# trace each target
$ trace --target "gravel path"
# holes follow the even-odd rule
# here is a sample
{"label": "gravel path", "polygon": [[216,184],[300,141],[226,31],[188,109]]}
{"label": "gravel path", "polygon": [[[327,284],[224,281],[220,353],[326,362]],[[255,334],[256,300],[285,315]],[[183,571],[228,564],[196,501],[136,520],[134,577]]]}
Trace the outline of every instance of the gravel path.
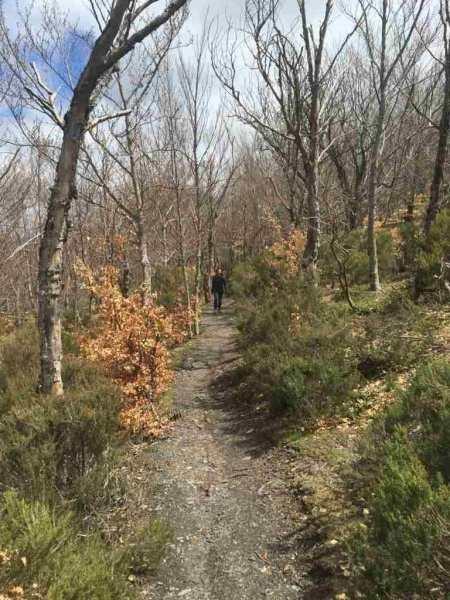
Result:
{"label": "gravel path", "polygon": [[151,474],[155,512],[170,523],[174,531],[174,539],[156,577],[143,593],[143,597],[155,600],[183,599],[190,600],[257,600],[261,599],[286,600],[303,598],[301,577],[298,572],[299,559],[295,537],[297,526],[292,517],[298,510],[269,447],[260,435],[258,419],[253,418],[248,410],[230,401],[229,392],[223,380],[237,358],[234,346],[234,331],[228,307],[219,316],[207,311],[204,317],[202,335],[193,342],[176,376],[174,408],[182,414],[170,438],[153,444],[151,450],[155,472]]}

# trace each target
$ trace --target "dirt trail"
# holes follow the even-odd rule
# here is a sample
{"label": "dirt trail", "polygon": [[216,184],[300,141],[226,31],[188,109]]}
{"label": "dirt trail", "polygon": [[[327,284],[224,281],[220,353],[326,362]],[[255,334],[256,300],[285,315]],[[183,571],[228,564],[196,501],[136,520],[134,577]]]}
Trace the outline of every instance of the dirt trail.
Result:
{"label": "dirt trail", "polygon": [[261,599],[286,600],[303,598],[301,577],[298,572],[299,559],[295,539],[296,525],[290,516],[298,510],[270,449],[259,434],[259,422],[246,409],[230,402],[229,392],[221,382],[237,358],[234,343],[235,331],[231,322],[230,309],[225,308],[219,316],[207,310],[203,322],[203,332],[188,351],[175,381],[175,409],[182,414],[170,438],[155,443],[151,448],[152,462],[156,469],[152,476],[154,511],[174,528],[174,539],[156,577],[143,593],[143,597],[155,600],[183,599],[190,600],[257,600]]}

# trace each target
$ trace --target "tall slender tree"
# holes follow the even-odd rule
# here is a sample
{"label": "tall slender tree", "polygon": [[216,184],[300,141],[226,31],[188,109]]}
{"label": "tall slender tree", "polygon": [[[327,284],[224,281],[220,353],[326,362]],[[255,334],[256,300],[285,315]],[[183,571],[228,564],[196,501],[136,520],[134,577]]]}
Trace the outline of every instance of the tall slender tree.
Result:
{"label": "tall slender tree", "polygon": [[[63,251],[68,235],[68,219],[72,201],[77,198],[76,175],[80,152],[85,132],[89,129],[91,113],[100,91],[100,84],[106,85],[108,79],[121,60],[139,44],[170,20],[187,4],[187,0],[173,0],[159,15],[150,16],[148,11],[157,0],[116,0],[105,13],[105,4],[99,0],[90,0],[89,4],[100,29],[100,33],[93,45],[84,67],[74,87],[65,116],[61,117],[55,103],[55,94],[40,76],[37,64],[27,65],[27,51],[30,44],[20,45],[12,32],[8,31],[4,14],[2,14],[2,44],[5,49],[13,48],[17,51],[24,50],[16,58],[11,70],[21,81],[33,102],[56,122],[62,131],[62,142],[56,162],[55,179],[51,190],[44,230],[42,235],[39,256],[38,298],[41,366],[40,371],[40,389],[45,393],[63,395],[63,385],[61,369],[62,355],[61,330],[61,302]],[[24,27],[25,35],[28,27]]]}

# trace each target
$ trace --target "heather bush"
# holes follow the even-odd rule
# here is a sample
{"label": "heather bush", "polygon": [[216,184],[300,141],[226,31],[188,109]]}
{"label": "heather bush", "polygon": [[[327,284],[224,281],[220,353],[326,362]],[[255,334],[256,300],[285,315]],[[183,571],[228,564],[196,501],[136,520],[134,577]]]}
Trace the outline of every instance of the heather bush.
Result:
{"label": "heather bush", "polygon": [[431,295],[431,299],[437,299],[442,302],[450,300],[450,208],[440,212],[431,228],[429,238],[426,242],[421,239],[418,245],[420,247],[416,251],[416,263],[415,292],[417,297],[426,292]]}
{"label": "heather bush", "polygon": [[60,512],[39,501],[27,501],[13,492],[6,492],[0,505],[0,546],[3,563],[0,573],[1,589],[6,592],[15,587],[20,587],[26,596],[31,593],[53,600],[76,600],[83,598],[94,600],[109,600],[133,598],[133,594],[128,581],[129,566],[96,535],[80,536],[74,517],[70,512]]}
{"label": "heather bush", "polygon": [[140,575],[154,573],[164,555],[167,544],[172,540],[172,533],[169,527],[161,521],[155,520],[137,530],[128,541],[121,558],[127,569],[136,575]]}
{"label": "heather bush", "polygon": [[261,398],[270,403],[275,410],[292,412],[306,423],[313,423],[318,417],[339,411],[352,397],[359,380],[355,358],[352,352],[353,339],[346,309],[329,305],[322,300],[319,287],[311,286],[298,271],[299,261],[295,245],[287,240],[284,250],[281,244],[249,263],[241,266],[233,272],[233,283],[238,309],[238,324],[243,355],[242,373],[247,397]]}
{"label": "heather bush", "polygon": [[419,368],[408,389],[373,429],[365,453],[365,461],[373,466],[367,472],[366,492],[369,514],[366,531],[358,536],[354,545],[359,566],[363,569],[367,598],[386,598],[425,597],[432,592],[440,598],[448,591],[448,573],[450,569],[450,461],[450,366],[447,360],[435,360]]}
{"label": "heather bush", "polygon": [[[367,233],[365,229],[355,229],[339,237],[339,246],[345,259],[347,278],[350,286],[367,284],[369,280],[369,265],[367,251]],[[379,269],[381,280],[390,280],[398,274],[400,262],[394,238],[388,229],[379,229],[376,234]],[[337,265],[330,246],[330,239],[325,236],[320,253],[320,268],[322,276],[325,280],[335,282],[337,277]]]}
{"label": "heather bush", "polygon": [[69,500],[78,498],[78,492],[84,477],[91,477],[94,470],[99,477],[109,481],[112,464],[110,460],[105,462],[105,456],[110,456],[118,444],[120,397],[119,391],[105,376],[101,371],[77,357],[67,355],[64,365],[64,375],[66,383],[66,393],[63,400],[42,395],[36,392],[37,360],[37,337],[34,328],[30,327],[13,334],[6,340],[1,349],[3,383],[0,395],[0,490],[11,489],[21,490],[28,498],[45,500],[53,504],[63,498]]}
{"label": "heather bush", "polygon": [[[131,599],[135,597],[129,578],[134,573],[144,574],[155,569],[161,557],[168,539],[167,529],[157,521],[138,531],[131,540],[133,551],[112,549],[102,538],[99,527],[100,517],[107,508],[118,504],[124,496],[124,482],[120,475],[119,458],[123,434],[120,421],[122,395],[119,388],[109,380],[101,369],[77,355],[67,353],[63,366],[65,389],[64,399],[37,394],[36,385],[38,370],[38,342],[35,326],[30,323],[5,338],[0,347],[0,588],[5,594],[21,589],[24,597],[43,597],[53,600],[75,600],[87,598],[95,600]],[[65,338],[66,349],[77,351],[77,345],[67,332]]]}

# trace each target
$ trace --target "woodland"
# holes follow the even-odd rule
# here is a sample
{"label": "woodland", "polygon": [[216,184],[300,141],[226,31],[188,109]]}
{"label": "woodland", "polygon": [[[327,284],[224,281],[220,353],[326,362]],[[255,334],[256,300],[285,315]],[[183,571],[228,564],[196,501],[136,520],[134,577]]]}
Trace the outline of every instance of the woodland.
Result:
{"label": "woodland", "polygon": [[[304,554],[317,587],[303,598],[450,598],[450,201],[448,147],[450,123],[450,0],[240,0],[238,18],[217,15],[215,6],[192,25],[196,0],[84,0],[85,17],[76,19],[61,1],[1,1],[0,12],[0,600],[47,598],[53,600],[138,598],[143,585],[154,576],[171,540],[171,523],[154,518],[124,527],[111,525],[127,501],[127,480],[122,475],[133,447],[171,436],[179,417],[170,405],[177,362],[204,333],[203,315],[211,310],[211,278],[218,267],[226,272],[226,316],[235,327],[240,357],[227,384],[234,402],[259,409],[274,423],[273,444],[294,455],[298,465],[289,483],[316,541]],[[300,467],[306,463],[318,465],[312,476]]]}

